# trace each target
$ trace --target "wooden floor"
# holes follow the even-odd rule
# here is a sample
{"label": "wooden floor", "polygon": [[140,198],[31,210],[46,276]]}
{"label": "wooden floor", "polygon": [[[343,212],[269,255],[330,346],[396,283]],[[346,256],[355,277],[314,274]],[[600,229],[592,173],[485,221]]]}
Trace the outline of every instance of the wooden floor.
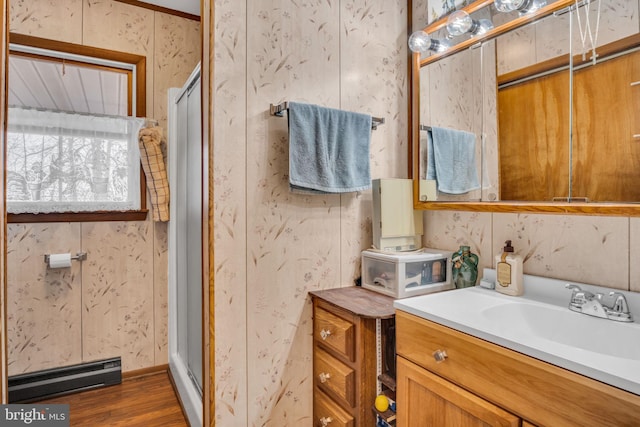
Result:
{"label": "wooden floor", "polygon": [[34,403],[62,403],[70,405],[70,426],[125,426],[129,427],[184,426],[188,426],[167,373],[162,372],[156,374],[125,380],[122,384],[94,390],[78,393]]}

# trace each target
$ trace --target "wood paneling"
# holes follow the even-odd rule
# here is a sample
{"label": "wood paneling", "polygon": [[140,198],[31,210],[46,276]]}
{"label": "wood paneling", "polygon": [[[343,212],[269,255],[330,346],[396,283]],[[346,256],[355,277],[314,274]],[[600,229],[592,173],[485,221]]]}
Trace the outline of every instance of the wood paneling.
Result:
{"label": "wood paneling", "polygon": [[73,261],[70,268],[49,269],[43,261],[44,254],[61,253],[75,253],[82,250],[80,242],[81,228],[80,223],[66,223],[52,224],[9,224],[7,235],[7,246],[11,249],[7,254],[7,260],[10,267],[7,272],[7,290],[8,374],[13,375],[76,364],[82,362],[82,297],[81,280],[82,262]]}
{"label": "wood paneling", "polygon": [[43,404],[70,404],[70,426],[117,426],[138,427],[157,426],[178,427],[187,426],[183,413],[166,371],[162,373],[129,379],[118,385],[45,400],[34,403]]}

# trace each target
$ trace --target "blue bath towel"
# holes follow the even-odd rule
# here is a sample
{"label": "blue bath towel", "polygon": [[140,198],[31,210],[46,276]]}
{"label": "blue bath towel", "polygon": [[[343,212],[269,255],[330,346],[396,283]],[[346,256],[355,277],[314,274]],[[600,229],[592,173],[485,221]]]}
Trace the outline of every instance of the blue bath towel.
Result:
{"label": "blue bath towel", "polygon": [[289,122],[289,173],[290,189],[297,192],[316,193],[341,193],[365,190],[371,187],[370,168],[370,143],[372,119],[370,115],[350,112],[307,104],[289,102],[288,118]]}
{"label": "blue bath towel", "polygon": [[435,179],[438,191],[451,194],[463,194],[480,188],[475,158],[475,134],[468,132],[444,128],[432,127],[428,134],[427,157],[427,179]]}

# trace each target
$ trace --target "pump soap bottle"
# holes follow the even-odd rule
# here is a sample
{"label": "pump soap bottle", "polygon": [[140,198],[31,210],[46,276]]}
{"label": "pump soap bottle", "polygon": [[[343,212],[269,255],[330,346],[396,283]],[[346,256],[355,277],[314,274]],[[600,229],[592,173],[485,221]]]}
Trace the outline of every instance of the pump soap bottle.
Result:
{"label": "pump soap bottle", "polygon": [[496,283],[495,290],[501,293],[514,296],[518,296],[524,294],[523,275],[523,259],[518,255],[514,254],[514,249],[511,245],[511,240],[506,240],[502,254],[495,257],[496,267]]}

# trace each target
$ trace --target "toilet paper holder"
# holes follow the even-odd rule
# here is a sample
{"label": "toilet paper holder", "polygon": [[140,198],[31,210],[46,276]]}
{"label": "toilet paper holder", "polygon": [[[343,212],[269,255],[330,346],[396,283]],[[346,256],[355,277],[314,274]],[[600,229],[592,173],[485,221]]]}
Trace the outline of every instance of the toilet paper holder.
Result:
{"label": "toilet paper holder", "polygon": [[[87,259],[87,253],[85,252],[77,252],[75,256],[71,256],[71,260],[83,261]],[[45,254],[44,256],[44,260],[45,264],[49,264],[49,262],[50,254]]]}

